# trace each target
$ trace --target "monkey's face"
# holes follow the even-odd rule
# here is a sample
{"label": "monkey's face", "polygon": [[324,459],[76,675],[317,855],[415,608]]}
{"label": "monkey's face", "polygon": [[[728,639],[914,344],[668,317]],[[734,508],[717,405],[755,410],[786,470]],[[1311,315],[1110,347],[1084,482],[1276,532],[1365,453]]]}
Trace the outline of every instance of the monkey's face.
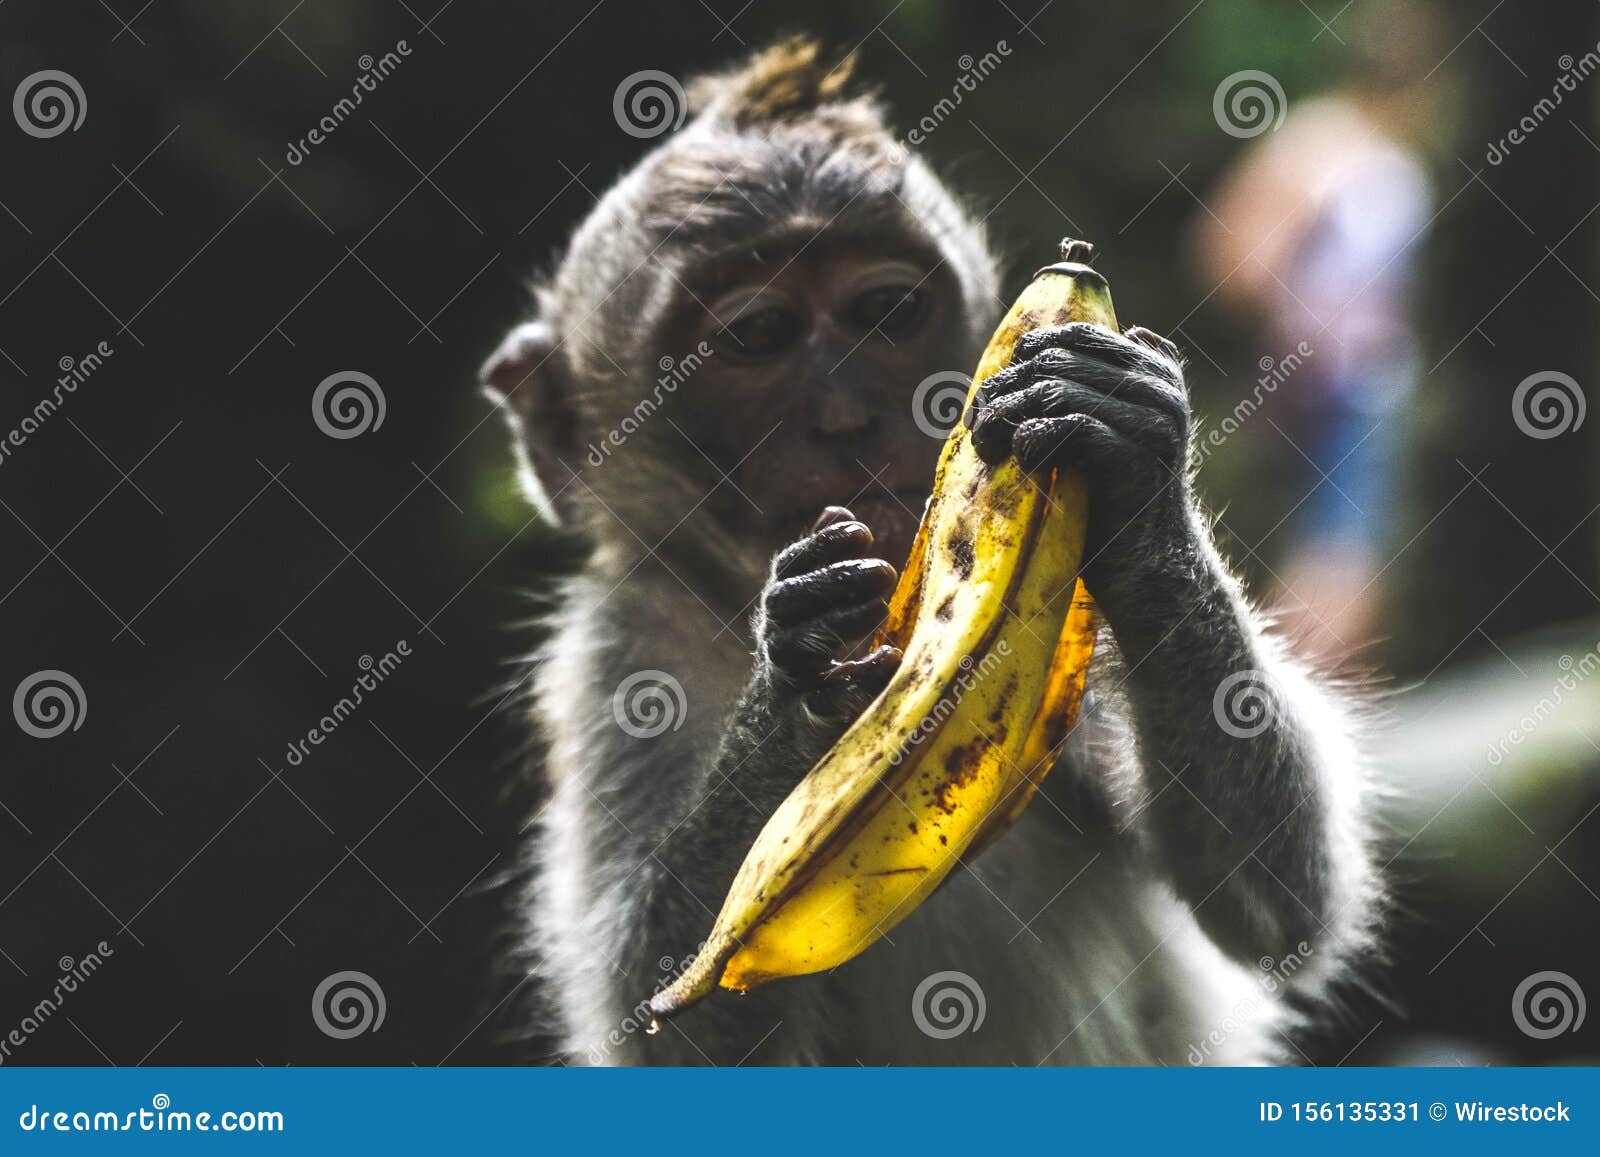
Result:
{"label": "monkey's face", "polygon": [[905,554],[926,499],[943,437],[913,410],[919,385],[932,374],[969,371],[973,353],[957,285],[930,247],[816,242],[788,252],[709,264],[687,280],[686,308],[670,322],[661,349],[710,351],[680,385],[673,417],[726,482],[706,502],[723,523],[777,546],[809,526],[824,505],[846,505],[871,525],[886,558]]}

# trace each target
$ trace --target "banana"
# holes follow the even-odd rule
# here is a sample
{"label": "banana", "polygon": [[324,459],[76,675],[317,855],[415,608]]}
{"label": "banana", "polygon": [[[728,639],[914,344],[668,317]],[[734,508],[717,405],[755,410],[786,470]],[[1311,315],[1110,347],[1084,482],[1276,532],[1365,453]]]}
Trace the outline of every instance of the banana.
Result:
{"label": "banana", "polygon": [[[1009,459],[991,469],[978,458],[964,424],[957,424],[941,453],[930,501],[877,640],[899,646],[905,655],[893,679],[770,817],[738,872],[706,943],[687,970],[650,1000],[656,1017],[672,1016],[721,986],[742,991],[774,979],[827,970],[854,957],[906,916],[941,884],[962,855],[974,855],[1004,831],[1027,806],[1075,719],[1093,643],[1094,607],[1078,581],[1087,515],[1085,484],[1071,472],[1035,480]],[[1106,279],[1087,266],[1093,246],[1064,240],[1061,262],[1038,272],[992,336],[974,376],[972,390],[1010,363],[1016,343],[1031,329],[1079,320],[1117,328]]]}

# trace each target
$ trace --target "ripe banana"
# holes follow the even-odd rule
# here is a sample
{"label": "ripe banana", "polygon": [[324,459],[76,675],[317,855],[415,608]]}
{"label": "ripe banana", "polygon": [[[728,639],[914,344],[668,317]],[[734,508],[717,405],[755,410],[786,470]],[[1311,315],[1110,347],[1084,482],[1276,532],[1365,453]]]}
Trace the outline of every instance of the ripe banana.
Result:
{"label": "ripe banana", "polygon": [[[1087,516],[1085,484],[1070,472],[1036,480],[1008,460],[991,469],[979,459],[964,425],[958,423],[943,449],[927,509],[878,639],[901,647],[905,657],[891,682],[776,810],[743,861],[705,946],[687,970],[650,1001],[656,1016],[672,1016],[720,986],[741,991],[774,979],[826,970],[854,957],[905,917],[943,881],[961,856],[976,854],[1021,815],[1074,721],[1093,644],[1093,606],[1077,580]],[[1031,329],[1080,320],[1116,329],[1108,285],[1086,262],[1093,251],[1085,242],[1062,242],[1062,262],[1038,273],[997,329],[979,363],[972,389],[1009,364],[1018,340]]]}

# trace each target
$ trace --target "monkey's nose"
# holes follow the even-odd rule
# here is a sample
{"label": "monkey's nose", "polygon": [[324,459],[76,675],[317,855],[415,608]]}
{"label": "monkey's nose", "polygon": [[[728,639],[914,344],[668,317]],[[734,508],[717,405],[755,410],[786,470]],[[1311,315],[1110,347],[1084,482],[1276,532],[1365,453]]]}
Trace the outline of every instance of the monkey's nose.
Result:
{"label": "monkey's nose", "polygon": [[863,408],[859,414],[841,415],[825,411],[816,418],[807,433],[812,442],[848,445],[869,441],[878,435],[882,427],[882,421],[880,416]]}
{"label": "monkey's nose", "polygon": [[819,443],[855,444],[875,436],[883,426],[881,417],[856,382],[833,381],[824,385],[821,397],[816,399],[811,423],[808,429],[809,440]]}

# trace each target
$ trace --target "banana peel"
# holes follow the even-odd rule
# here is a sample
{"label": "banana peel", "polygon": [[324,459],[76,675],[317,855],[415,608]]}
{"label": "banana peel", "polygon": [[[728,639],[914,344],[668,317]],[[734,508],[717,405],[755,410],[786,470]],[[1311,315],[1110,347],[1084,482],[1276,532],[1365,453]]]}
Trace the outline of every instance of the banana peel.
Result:
{"label": "banana peel", "polygon": [[[976,855],[1025,810],[1075,721],[1094,644],[1095,611],[1078,578],[1088,511],[1084,482],[1070,471],[1032,478],[1009,458],[991,469],[977,456],[965,425],[957,424],[942,451],[929,503],[876,642],[897,645],[905,654],[893,679],[776,810],[747,854],[704,946],[687,969],[650,1001],[656,1017],[672,1016],[721,987],[742,991],[775,979],[831,969],[857,955],[908,915],[942,883],[962,856]],[[1039,271],[997,328],[974,375],[972,390],[1010,363],[1018,340],[1032,329],[1083,320],[1116,330],[1109,286],[1087,263],[1093,248],[1082,242],[1062,242],[1062,262]]]}

